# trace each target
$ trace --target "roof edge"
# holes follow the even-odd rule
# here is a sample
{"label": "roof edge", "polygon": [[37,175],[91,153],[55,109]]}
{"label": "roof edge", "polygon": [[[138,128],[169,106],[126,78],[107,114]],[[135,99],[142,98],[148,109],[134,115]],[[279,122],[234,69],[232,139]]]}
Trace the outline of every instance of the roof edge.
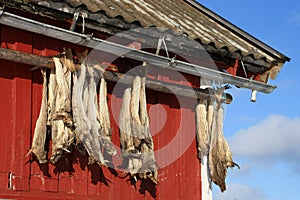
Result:
{"label": "roof edge", "polygon": [[194,0],[183,0],[187,3],[207,16],[236,34],[259,48],[270,55],[283,61],[284,62],[288,62],[292,59],[287,56],[271,47],[265,43],[253,36],[249,34],[240,28],[230,22],[206,7],[199,3]]}

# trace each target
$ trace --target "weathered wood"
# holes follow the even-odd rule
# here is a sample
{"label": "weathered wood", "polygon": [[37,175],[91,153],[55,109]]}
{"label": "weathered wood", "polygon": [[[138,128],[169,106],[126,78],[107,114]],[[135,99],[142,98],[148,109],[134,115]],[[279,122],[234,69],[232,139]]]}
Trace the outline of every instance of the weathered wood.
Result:
{"label": "weathered wood", "polygon": [[48,57],[41,56],[27,53],[22,52],[5,48],[0,48],[0,59],[26,64],[36,66],[49,68],[53,68],[54,67],[54,63],[53,60]]}
{"label": "weathered wood", "polygon": [[[150,80],[148,79],[146,82],[146,88],[150,90],[181,96],[193,98],[197,98],[203,100],[209,100],[214,98],[214,90],[210,89],[205,89],[193,88],[176,84],[167,83],[163,82]],[[4,48],[0,48],[0,59],[6,60],[14,62],[26,64],[41,67],[49,68],[53,68],[54,64],[53,60],[49,57],[42,56],[31,54],[9,49]],[[105,71],[103,76],[107,81],[116,82],[123,84],[132,84],[134,77],[128,76],[124,77],[123,74],[116,73],[112,73],[108,71]],[[232,101],[232,96],[226,92],[226,97],[224,101],[225,103],[230,104]]]}

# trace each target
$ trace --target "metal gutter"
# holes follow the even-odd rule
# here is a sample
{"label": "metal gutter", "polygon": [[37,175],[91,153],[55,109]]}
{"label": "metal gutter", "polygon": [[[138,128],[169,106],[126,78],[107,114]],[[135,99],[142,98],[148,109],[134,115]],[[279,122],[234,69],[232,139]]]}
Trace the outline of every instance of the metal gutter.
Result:
{"label": "metal gutter", "polygon": [[271,93],[276,87],[276,86],[240,77],[233,76],[229,74],[206,68],[201,66],[188,63],[165,57],[146,52],[141,50],[137,50],[126,46],[92,37],[93,36],[78,33],[43,23],[2,11],[0,14],[0,24],[1,24],[43,35],[59,39],[64,41],[98,50],[120,56],[123,56],[132,59],[137,60],[161,67],[167,68],[201,77],[212,80],[219,81],[222,83],[234,85],[256,91],[266,93]]}
{"label": "metal gutter", "polygon": [[247,33],[233,24],[204,6],[193,0],[184,0],[192,6],[200,11],[221,25],[227,28],[234,33],[235,33],[242,38],[243,38],[249,42],[263,50],[265,52],[274,57],[283,61],[283,62],[288,61],[288,63],[291,59],[283,54],[274,49],[253,36]]}

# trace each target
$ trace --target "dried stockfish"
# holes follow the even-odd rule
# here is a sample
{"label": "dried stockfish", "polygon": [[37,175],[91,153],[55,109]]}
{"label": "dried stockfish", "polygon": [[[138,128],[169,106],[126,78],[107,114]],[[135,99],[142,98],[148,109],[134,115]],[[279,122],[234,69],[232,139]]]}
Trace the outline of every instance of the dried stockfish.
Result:
{"label": "dried stockfish", "polygon": [[55,100],[54,112],[52,116],[52,124],[51,122],[52,129],[51,134],[52,132],[52,154],[50,160],[52,163],[56,163],[62,156],[64,151],[69,152],[71,151],[69,149],[74,140],[74,136],[72,128],[73,126],[73,121],[71,115],[71,72],[65,67],[62,64],[58,58],[53,58],[55,64],[56,74],[57,90]]}
{"label": "dried stockfish", "polygon": [[203,158],[203,156],[207,156],[209,152],[210,138],[208,126],[207,113],[207,101],[205,100],[200,100],[198,105],[196,107],[196,114],[197,134],[197,140],[199,155],[200,155],[199,158]]}
{"label": "dried stockfish", "polygon": [[[37,155],[39,162],[43,163],[47,162],[45,148],[45,142],[47,126],[51,127],[52,141],[52,154],[50,160],[54,164],[63,156],[64,152],[71,152],[71,145],[76,141],[76,145],[81,152],[84,153],[83,145],[89,156],[89,164],[97,163],[101,165],[106,165],[102,152],[103,148],[111,155],[116,155],[116,150],[111,140],[112,131],[110,124],[110,117],[107,102],[107,88],[105,80],[101,79],[99,103],[98,101],[97,88],[100,79],[99,72],[92,67],[87,66],[87,64],[84,60],[88,52],[84,52],[76,55],[77,62],[82,64],[74,64],[72,52],[70,49],[65,49],[65,55],[60,58],[53,58],[55,68],[51,69],[51,73],[49,77],[49,83],[47,84],[46,72],[42,71],[44,75],[42,108],[37,123],[33,142],[31,152]],[[72,71],[73,73],[73,83],[72,80]]]}
{"label": "dried stockfish", "polygon": [[51,125],[53,121],[53,117],[55,106],[55,102],[57,90],[57,86],[56,77],[55,68],[51,68],[49,79],[48,88],[48,114],[47,125],[51,126]]}
{"label": "dried stockfish", "polygon": [[130,113],[131,119],[130,117],[131,127],[131,135],[133,142],[134,149],[129,156],[129,163],[128,170],[131,175],[135,178],[136,178],[136,173],[137,175],[142,167],[141,152],[140,148],[141,140],[141,134],[142,126],[140,121],[139,110],[140,98],[141,78],[137,76],[133,81],[133,86],[132,86],[130,103],[129,107],[130,109]]}
{"label": "dried stockfish", "polygon": [[121,148],[123,152],[123,154],[127,155],[132,152],[133,152],[134,148],[133,143],[133,138],[131,134],[131,119],[130,110],[131,92],[131,88],[127,88],[124,92],[122,104],[119,117],[120,140],[121,144]]}
{"label": "dried stockfish", "polygon": [[110,118],[107,101],[107,86],[106,82],[104,78],[101,78],[99,96],[99,121],[102,129],[105,135],[111,137],[112,133],[110,122]]}
{"label": "dried stockfish", "polygon": [[107,101],[107,85],[105,80],[103,79],[105,78],[101,78],[99,96],[99,109],[98,116],[100,124],[100,139],[102,144],[109,155],[114,155],[116,154],[116,150],[114,145],[111,141],[112,129],[111,130],[110,120],[110,116]]}
{"label": "dried stockfish", "polygon": [[214,105],[212,100],[211,100],[206,103],[208,103],[207,108],[207,122],[209,135],[211,135],[213,121],[214,119],[213,120],[214,114]]}
{"label": "dried stockfish", "polygon": [[84,86],[86,91],[86,69],[85,64],[81,64],[80,69],[74,73],[73,78],[73,86],[72,105],[75,130],[77,142],[77,146],[83,145],[87,152],[90,157],[90,161],[93,162],[104,163],[104,159],[102,154],[100,150],[100,146],[96,139],[96,146],[93,141],[95,141],[91,134],[92,125],[85,111],[85,108],[83,100]]}
{"label": "dried stockfish", "polygon": [[47,130],[47,84],[46,69],[41,69],[41,70],[43,77],[43,87],[42,100],[40,112],[39,116],[37,120],[31,149],[29,153],[33,153],[37,158],[40,164],[44,164],[47,163],[47,153],[45,150],[45,145]]}
{"label": "dried stockfish", "polygon": [[130,88],[126,89],[124,93],[122,106],[119,119],[120,131],[121,142],[123,157],[128,160],[127,172],[136,180],[137,176],[144,179],[149,178],[155,183],[157,183],[157,171],[156,162],[154,156],[154,147],[152,137],[150,133],[149,122],[147,111],[145,84],[145,78],[136,77],[133,82],[132,91]]}
{"label": "dried stockfish", "polygon": [[232,167],[239,166],[235,163],[234,163],[232,159],[232,155],[230,151],[229,146],[223,134],[223,120],[224,110],[222,106],[222,97],[223,89],[219,89],[216,95],[217,105],[215,109],[213,119],[211,133],[211,140],[209,156],[209,162],[210,172],[211,178],[214,183],[219,186],[222,192],[226,190],[226,185],[225,181],[227,173],[227,168]]}
{"label": "dried stockfish", "polygon": [[135,148],[133,142],[133,138],[131,126],[131,120],[130,105],[132,93],[131,92],[131,88],[127,88],[124,92],[122,105],[121,108],[119,118],[120,139],[123,158],[127,160],[128,161],[128,165],[126,171],[134,177],[138,173],[142,166],[142,161],[141,163],[140,155],[135,150]]}
{"label": "dried stockfish", "polygon": [[142,79],[140,91],[140,121],[142,126],[141,133],[141,137],[142,143],[141,147],[142,161],[142,168],[140,171],[140,175],[144,178],[148,177],[155,183],[157,183],[158,179],[157,175],[158,175],[157,171],[156,162],[154,156],[154,146],[152,137],[150,133],[149,120],[148,114],[147,112],[146,91],[145,85],[146,81],[146,79],[144,76]]}
{"label": "dried stockfish", "polygon": [[79,65],[74,64],[73,60],[73,56],[72,51],[70,48],[64,48],[64,54],[66,54],[62,57],[61,61],[63,64],[69,71],[74,72],[77,70],[78,70],[79,66],[78,68]]}
{"label": "dried stockfish", "polygon": [[141,82],[141,78],[137,76],[134,80],[133,82],[131,99],[130,104],[131,123],[131,133],[133,137],[133,140],[135,148],[138,148],[141,142],[141,135],[140,135],[142,127],[139,114],[140,95]]}
{"label": "dried stockfish", "polygon": [[90,120],[91,127],[90,134],[91,134],[94,151],[96,151],[99,157],[94,158],[90,159],[90,163],[91,165],[94,161],[101,165],[106,165],[101,151],[101,144],[99,139],[100,135],[99,133],[100,129],[101,129],[100,124],[97,119],[98,110],[97,97],[97,87],[99,80],[100,79],[95,80],[94,74],[94,70],[92,67],[86,66],[87,70],[87,86],[86,88],[87,94],[84,94],[84,101],[86,98],[87,102],[83,104],[86,105],[86,111],[89,122]]}

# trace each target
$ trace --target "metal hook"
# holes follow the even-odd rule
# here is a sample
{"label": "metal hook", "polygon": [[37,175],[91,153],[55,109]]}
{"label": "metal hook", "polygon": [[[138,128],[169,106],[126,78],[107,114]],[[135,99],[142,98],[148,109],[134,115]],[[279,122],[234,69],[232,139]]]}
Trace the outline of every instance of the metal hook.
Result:
{"label": "metal hook", "polygon": [[74,13],[73,18],[72,25],[71,23],[70,31],[74,31],[75,30],[78,19],[80,12],[81,8],[77,8]]}
{"label": "metal hook", "polygon": [[160,36],[160,37],[158,41],[156,52],[156,55],[158,55],[161,48],[162,43],[164,47],[166,52],[167,57],[170,58],[169,55],[167,45],[166,45],[164,33]]}
{"label": "metal hook", "polygon": [[5,0],[3,5],[4,6],[0,7],[0,17],[3,13],[7,2],[7,0]]}

